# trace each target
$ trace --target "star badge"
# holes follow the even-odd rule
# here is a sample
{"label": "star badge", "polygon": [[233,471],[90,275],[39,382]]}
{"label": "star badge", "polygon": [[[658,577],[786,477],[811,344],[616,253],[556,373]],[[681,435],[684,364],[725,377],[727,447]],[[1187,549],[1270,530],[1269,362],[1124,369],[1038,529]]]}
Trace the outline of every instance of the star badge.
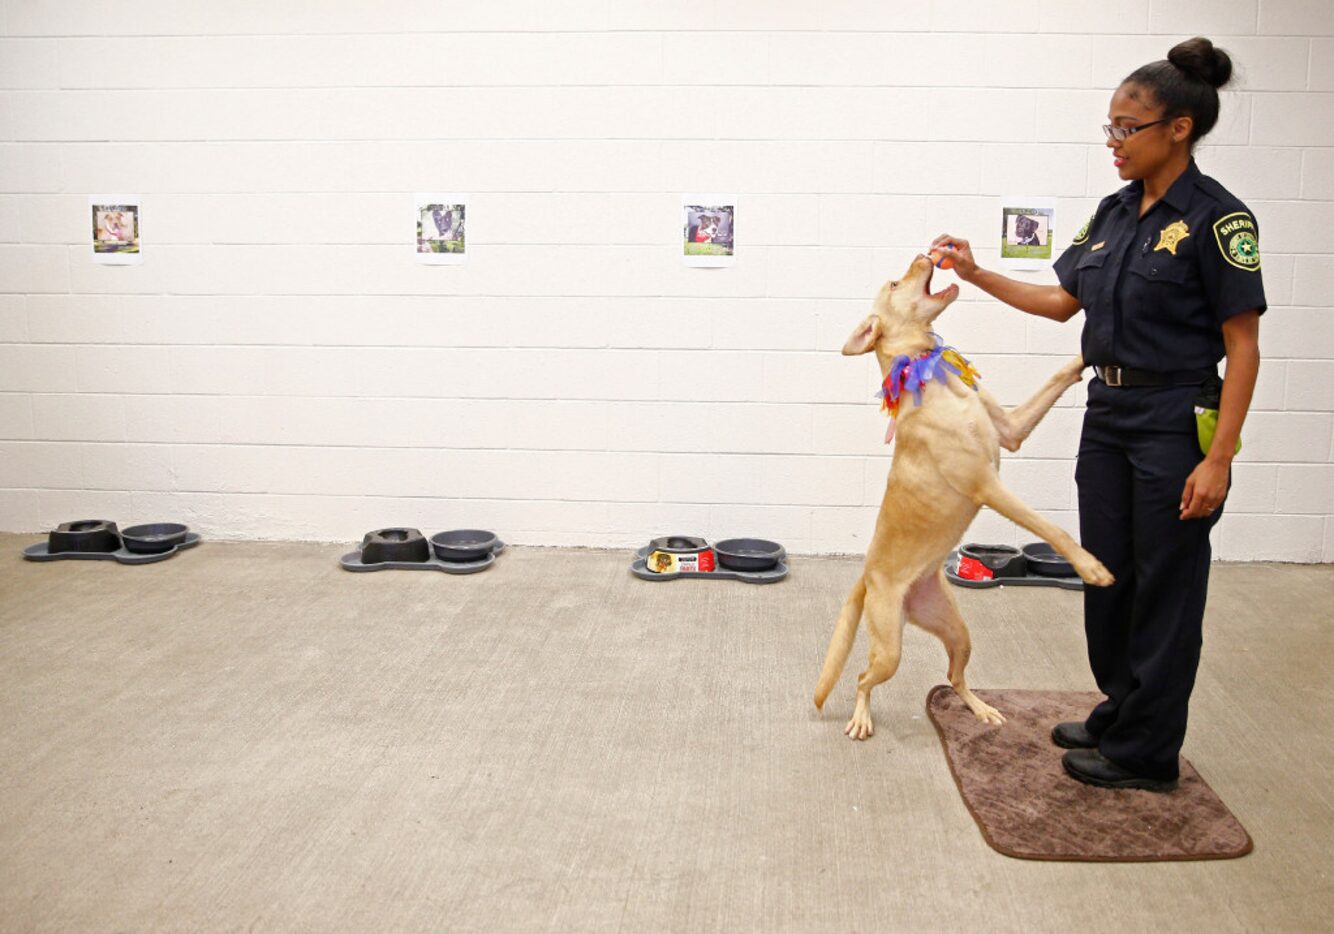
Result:
{"label": "star badge", "polygon": [[1168,225],[1160,231],[1160,239],[1153,251],[1166,250],[1175,256],[1177,247],[1181,241],[1190,236],[1190,231],[1184,220],[1177,220]]}

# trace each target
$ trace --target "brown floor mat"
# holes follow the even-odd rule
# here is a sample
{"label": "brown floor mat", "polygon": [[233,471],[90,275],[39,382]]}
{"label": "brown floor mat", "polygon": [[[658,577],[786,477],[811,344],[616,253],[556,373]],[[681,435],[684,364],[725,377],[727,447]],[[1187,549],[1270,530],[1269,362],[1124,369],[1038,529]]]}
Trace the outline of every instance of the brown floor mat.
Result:
{"label": "brown floor mat", "polygon": [[948,685],[938,685],[927,696],[927,710],[942,739],[953,776],[986,841],[997,851],[1016,858],[1079,861],[1151,861],[1237,858],[1250,852],[1253,845],[1247,832],[1186,759],[1182,759],[1179,788],[1169,794],[1092,788],[1066,776],[1061,761],[1062,750],[1050,742],[1049,731],[1057,722],[1081,719],[1103,697],[1092,693],[1015,690],[975,690],[976,695],[1005,714],[1007,722],[999,728],[979,722]]}

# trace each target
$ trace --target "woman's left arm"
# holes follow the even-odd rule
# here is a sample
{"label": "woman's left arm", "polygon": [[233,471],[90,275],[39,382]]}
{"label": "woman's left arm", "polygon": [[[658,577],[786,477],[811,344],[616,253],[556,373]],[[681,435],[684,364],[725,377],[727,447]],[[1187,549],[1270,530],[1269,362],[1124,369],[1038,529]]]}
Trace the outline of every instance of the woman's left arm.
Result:
{"label": "woman's left arm", "polygon": [[1260,358],[1258,341],[1259,313],[1253,310],[1234,315],[1223,322],[1222,326],[1227,362],[1216,431],[1209,452],[1187,479],[1182,496],[1180,518],[1184,520],[1204,517],[1215,510],[1227,495],[1230,468],[1242,426],[1248,411],[1258,373]]}

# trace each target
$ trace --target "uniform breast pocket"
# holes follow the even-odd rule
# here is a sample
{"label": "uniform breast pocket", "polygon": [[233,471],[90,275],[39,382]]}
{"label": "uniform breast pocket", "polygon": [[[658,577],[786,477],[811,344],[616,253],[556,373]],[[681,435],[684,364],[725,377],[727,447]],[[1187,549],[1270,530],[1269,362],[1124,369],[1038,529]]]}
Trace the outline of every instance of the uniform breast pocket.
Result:
{"label": "uniform breast pocket", "polygon": [[1075,266],[1077,277],[1077,297],[1085,307],[1089,306],[1093,299],[1098,286],[1102,279],[1103,269],[1108,253],[1100,251],[1087,253],[1078,259]]}
{"label": "uniform breast pocket", "polygon": [[1102,267],[1108,254],[1104,251],[1090,252],[1079,258],[1076,264],[1076,269],[1081,270]]}
{"label": "uniform breast pocket", "polygon": [[1147,314],[1159,318],[1169,318],[1188,305],[1181,300],[1190,287],[1188,281],[1190,274],[1189,265],[1177,258],[1150,255],[1130,264],[1122,288],[1123,307],[1131,314]]}
{"label": "uniform breast pocket", "polygon": [[1189,264],[1181,261],[1151,259],[1146,262],[1131,265],[1129,271],[1140,278],[1147,285],[1158,284],[1172,286],[1180,286],[1186,282],[1190,274]]}

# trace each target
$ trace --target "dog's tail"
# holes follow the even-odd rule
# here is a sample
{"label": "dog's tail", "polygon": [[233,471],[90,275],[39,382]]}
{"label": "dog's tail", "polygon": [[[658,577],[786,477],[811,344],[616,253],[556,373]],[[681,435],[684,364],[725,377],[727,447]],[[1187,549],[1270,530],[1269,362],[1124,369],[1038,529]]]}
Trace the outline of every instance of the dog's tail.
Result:
{"label": "dog's tail", "polygon": [[815,706],[820,709],[843,671],[852,648],[863,610],[866,593],[865,576],[859,578],[843,607],[830,643],[814,696]]}

